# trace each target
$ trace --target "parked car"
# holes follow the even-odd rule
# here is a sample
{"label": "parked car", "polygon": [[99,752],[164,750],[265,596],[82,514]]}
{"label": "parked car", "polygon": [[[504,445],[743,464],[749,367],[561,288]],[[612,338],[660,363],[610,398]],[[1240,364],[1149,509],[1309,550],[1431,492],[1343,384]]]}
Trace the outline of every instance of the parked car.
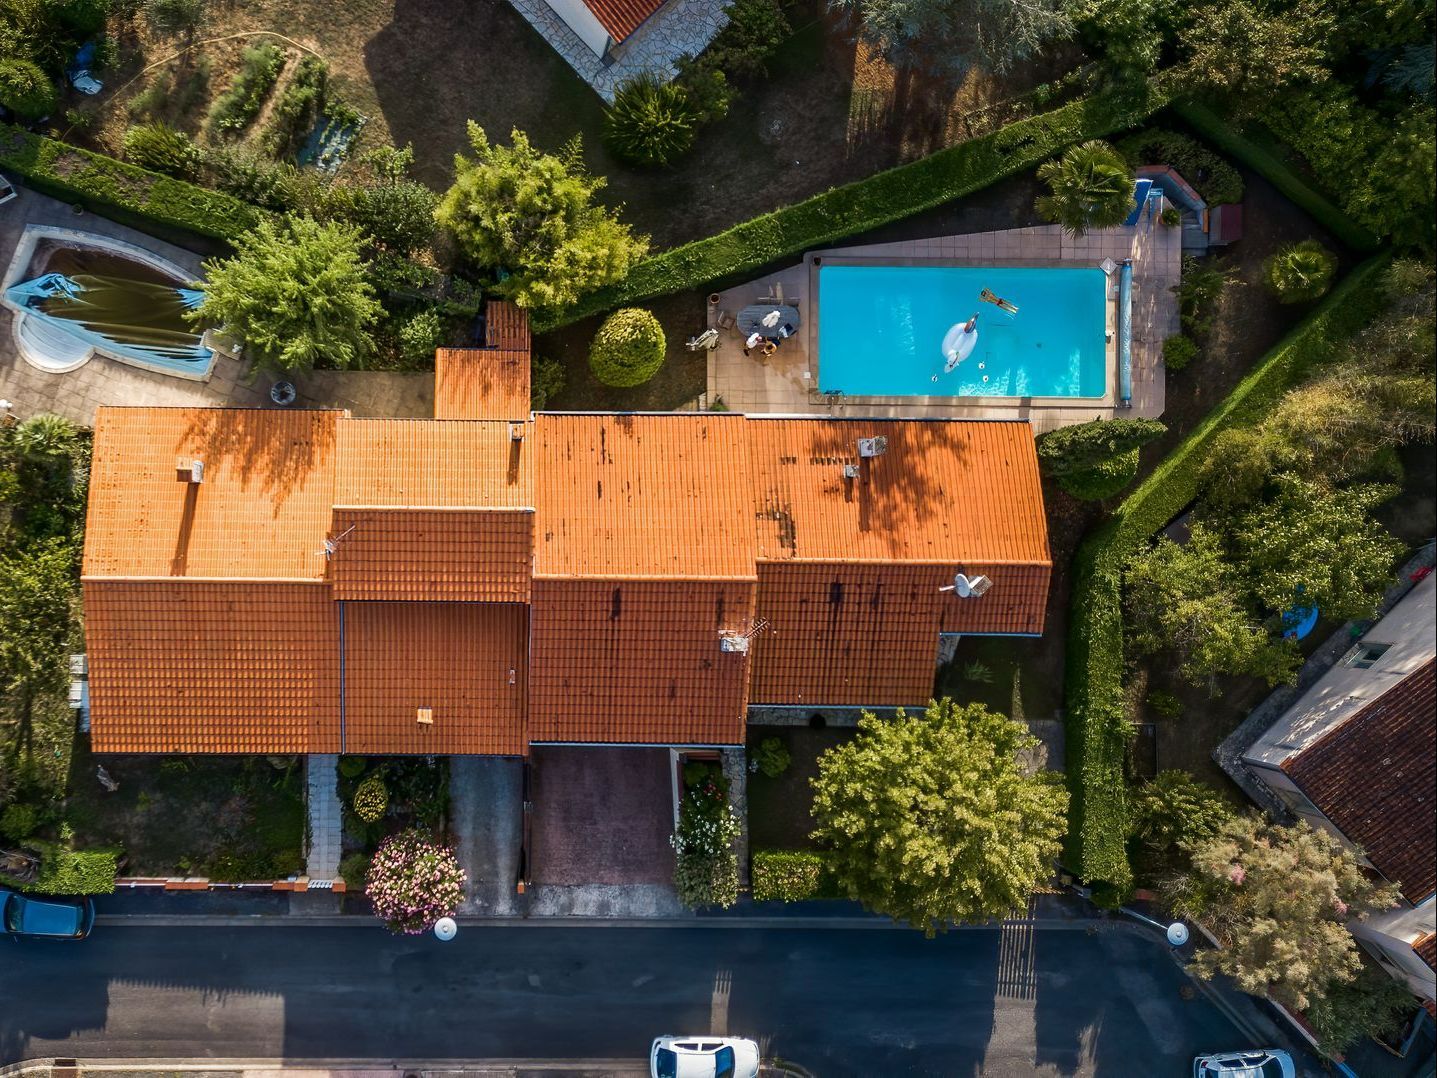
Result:
{"label": "parked car", "polygon": [[83,939],[90,933],[95,917],[94,905],[90,897],[38,897],[0,889],[0,918],[4,931],[14,938],[35,938],[69,940]]}
{"label": "parked car", "polygon": [[760,1061],[759,1048],[753,1040],[708,1035],[683,1037],[662,1036],[655,1039],[651,1047],[650,1064],[651,1078],[757,1078]]}
{"label": "parked car", "polygon": [[18,192],[12,183],[2,174],[0,174],[0,204],[3,204],[14,199],[18,196]]}
{"label": "parked car", "polygon": [[1244,1051],[1222,1052],[1197,1057],[1193,1064],[1193,1078],[1295,1078],[1295,1067],[1292,1058],[1286,1051],[1279,1049],[1257,1049]]}

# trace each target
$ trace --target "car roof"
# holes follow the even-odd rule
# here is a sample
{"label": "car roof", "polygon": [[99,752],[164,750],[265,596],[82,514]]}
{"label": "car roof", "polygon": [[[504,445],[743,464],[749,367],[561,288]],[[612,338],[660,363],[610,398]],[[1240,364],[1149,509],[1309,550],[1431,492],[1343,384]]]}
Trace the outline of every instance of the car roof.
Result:
{"label": "car roof", "polygon": [[22,901],[20,931],[37,935],[70,936],[78,933],[82,920],[82,909],[76,904],[63,900],[50,900],[16,895],[17,900]]}

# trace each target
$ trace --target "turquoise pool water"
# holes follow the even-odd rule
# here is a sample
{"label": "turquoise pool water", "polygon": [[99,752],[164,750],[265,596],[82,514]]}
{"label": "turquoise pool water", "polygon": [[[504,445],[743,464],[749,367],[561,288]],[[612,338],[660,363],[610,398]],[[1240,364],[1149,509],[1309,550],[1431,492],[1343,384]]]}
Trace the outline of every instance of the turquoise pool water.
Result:
{"label": "turquoise pool water", "polygon": [[[820,391],[859,396],[1101,397],[1106,392],[1107,368],[1106,322],[1107,277],[1100,268],[1067,269],[824,265],[819,267],[818,383]],[[944,373],[943,339],[950,327],[977,313],[978,341],[971,354],[950,373]],[[1016,316],[978,298],[984,288],[1018,307]]]}

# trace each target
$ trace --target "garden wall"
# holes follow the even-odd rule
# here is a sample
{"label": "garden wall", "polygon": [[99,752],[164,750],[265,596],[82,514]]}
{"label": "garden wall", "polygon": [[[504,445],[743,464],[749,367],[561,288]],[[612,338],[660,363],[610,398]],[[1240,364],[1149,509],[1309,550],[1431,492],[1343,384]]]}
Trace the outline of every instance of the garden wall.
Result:
{"label": "garden wall", "polygon": [[1134,554],[1197,497],[1199,471],[1211,443],[1222,430],[1256,425],[1288,390],[1331,353],[1331,343],[1356,333],[1380,312],[1385,301],[1376,281],[1391,257],[1384,252],[1359,265],[1306,319],[1266,354],[1220,405],[1127,497],[1109,520],[1085,539],[1074,558],[1065,679],[1067,775],[1071,796],[1065,865],[1085,882],[1105,881],[1125,889],[1132,881],[1126,853],[1127,822],[1124,760],[1132,729],[1125,706],[1121,590],[1122,569]]}

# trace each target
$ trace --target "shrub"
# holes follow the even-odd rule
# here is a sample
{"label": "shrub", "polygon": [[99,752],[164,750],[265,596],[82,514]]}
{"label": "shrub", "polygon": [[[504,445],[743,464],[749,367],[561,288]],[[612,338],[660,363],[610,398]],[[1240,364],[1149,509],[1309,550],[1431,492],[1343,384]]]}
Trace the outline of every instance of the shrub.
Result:
{"label": "shrub", "polygon": [[396,934],[418,935],[430,929],[440,918],[453,915],[463,900],[466,877],[452,850],[433,841],[421,831],[411,829],[389,837],[376,851],[366,875],[365,893],[388,928]]}
{"label": "shrub", "polygon": [[1164,864],[1172,865],[1178,852],[1194,844],[1210,841],[1235,814],[1235,808],[1218,791],[1194,778],[1185,771],[1173,769],[1159,772],[1152,780],[1139,786],[1134,793],[1131,832],[1134,838],[1159,857]]}
{"label": "shrub", "polygon": [[750,869],[752,898],[757,902],[770,901],[794,902],[833,896],[832,888],[827,886],[824,857],[819,853],[810,851],[753,851]]}
{"label": "shrub", "polygon": [[728,21],[699,58],[699,64],[720,71],[732,78],[749,78],[766,74],[767,65],[793,31],[779,0],[735,0],[724,8]]}
{"label": "shrub", "polygon": [[1216,306],[1224,288],[1230,282],[1231,274],[1227,267],[1210,259],[1201,261],[1191,256],[1185,256],[1182,263],[1181,280],[1176,289],[1179,302],[1180,320],[1183,328],[1189,335],[1202,336],[1211,328]]}
{"label": "shrub", "polygon": [[29,837],[37,828],[39,821],[39,813],[32,804],[15,803],[6,807],[0,815],[0,835],[13,841],[20,842]]}
{"label": "shrub", "polygon": [[1314,1000],[1303,1015],[1317,1035],[1319,1049],[1330,1056],[1336,1056],[1348,1050],[1364,1037],[1381,1038],[1392,1045],[1398,1043],[1407,1018],[1415,1011],[1417,1003],[1404,983],[1369,965],[1350,983],[1335,983],[1327,987],[1320,997]]}
{"label": "shrub", "polygon": [[787,771],[791,763],[791,754],[780,737],[763,738],[757,747],[754,757],[759,773],[769,778],[778,778]]}
{"label": "shrub", "polygon": [[442,344],[446,334],[445,323],[438,310],[432,307],[423,309],[407,317],[400,323],[397,335],[403,356],[407,363],[418,368],[426,367],[433,359],[436,349]]}
{"label": "shrub", "polygon": [[1041,436],[1037,443],[1037,454],[1044,474],[1055,477],[1088,475],[1094,468],[1118,458],[1125,458],[1131,452],[1163,435],[1166,431],[1165,425],[1155,419],[1119,419],[1097,420],[1056,429]]}
{"label": "shrub", "polygon": [[40,855],[39,872],[34,880],[19,887],[24,891],[41,894],[62,895],[88,895],[113,893],[117,871],[117,854],[112,851],[73,851],[61,844],[32,840],[26,845]]}
{"label": "shrub", "polygon": [[1181,223],[1181,213],[1175,206],[1169,205],[1163,208],[1159,217],[1160,223],[1167,227],[1178,227]]}
{"label": "shrub", "polygon": [[598,380],[609,386],[625,388],[640,385],[652,378],[663,364],[666,350],[666,339],[659,321],[647,310],[628,308],[614,312],[601,326],[592,344],[589,359],[591,369]]}
{"label": "shrub", "polygon": [[1163,129],[1149,129],[1123,139],[1116,145],[1131,165],[1167,165],[1175,169],[1212,205],[1241,203],[1245,188],[1240,173],[1227,161],[1187,135]]}
{"label": "shrub", "polygon": [[1154,690],[1147,695],[1146,702],[1150,710],[1162,717],[1172,719],[1180,717],[1183,712],[1183,705],[1179,698],[1172,693],[1162,690]]}
{"label": "shrub", "polygon": [[183,179],[194,180],[199,174],[203,160],[201,151],[189,136],[163,123],[136,124],[127,130],[123,138],[124,157],[145,168]]}
{"label": "shrub", "polygon": [[1163,346],[1163,360],[1168,371],[1180,371],[1187,367],[1198,354],[1199,348],[1195,341],[1185,335],[1180,334],[1169,337],[1165,340]]}
{"label": "shrub", "polygon": [[263,135],[262,143],[266,151],[275,157],[287,157],[292,155],[298,142],[309,133],[321,111],[328,75],[327,63],[316,56],[307,54],[299,60],[294,73],[272,112],[270,122]]}
{"label": "shrub", "polygon": [[555,360],[534,356],[531,361],[531,407],[535,410],[542,410],[555,397],[562,393],[566,383],[566,370],[562,364]]}
{"label": "shrub", "polygon": [[604,142],[620,160],[642,167],[667,167],[689,152],[693,145],[701,117],[682,86],[675,83],[664,83],[650,73],[627,80],[619,89],[604,118]]}
{"label": "shrub", "polygon": [[299,203],[294,169],[286,164],[270,161],[244,146],[211,146],[205,154],[205,165],[216,187],[238,198],[270,210],[281,212],[297,208]]}
{"label": "shrub", "polygon": [[671,839],[675,854],[675,885],[680,901],[690,908],[713,905],[727,908],[738,900],[738,860],[733,844],[740,832],[740,822],[728,800],[723,783],[708,781],[687,791],[681,803],[678,827]]}
{"label": "shrub", "polygon": [[427,247],[432,241],[435,229],[434,213],[438,203],[438,196],[425,185],[411,180],[402,179],[351,189],[351,200],[342,213],[346,220],[362,229],[380,249],[400,254],[407,254]]}
{"label": "shrub", "polygon": [[21,58],[0,59],[0,103],[25,119],[38,119],[47,115],[54,109],[58,99],[58,92],[53,82],[38,65],[29,60]]}
{"label": "shrub", "polygon": [[1133,449],[1101,462],[1084,471],[1063,475],[1058,480],[1060,487],[1079,500],[1099,501],[1114,496],[1129,485],[1136,476],[1140,462],[1139,450]]}
{"label": "shrub", "polygon": [[1264,282],[1281,303],[1290,304],[1312,302],[1322,297],[1330,288],[1337,266],[1337,257],[1315,240],[1307,240],[1286,247],[1265,259],[1263,267]]}
{"label": "shrub", "polygon": [[338,774],[345,778],[356,778],[364,773],[368,762],[366,757],[358,755],[345,755],[340,758],[338,765]]}
{"label": "shrub", "polygon": [[381,774],[376,773],[368,776],[361,782],[356,790],[353,802],[354,810],[359,819],[367,823],[375,822],[382,818],[388,809],[389,799],[388,790]]}
{"label": "shrub", "polygon": [[241,67],[230,87],[217,98],[210,111],[208,122],[211,132],[236,133],[248,126],[259,112],[276,82],[285,63],[284,53],[278,46],[270,43],[259,43],[245,49],[242,55]]}
{"label": "shrub", "polygon": [[345,883],[348,889],[359,891],[363,890],[372,859],[369,855],[362,853],[353,853],[345,856],[341,861],[339,868],[339,876]]}

